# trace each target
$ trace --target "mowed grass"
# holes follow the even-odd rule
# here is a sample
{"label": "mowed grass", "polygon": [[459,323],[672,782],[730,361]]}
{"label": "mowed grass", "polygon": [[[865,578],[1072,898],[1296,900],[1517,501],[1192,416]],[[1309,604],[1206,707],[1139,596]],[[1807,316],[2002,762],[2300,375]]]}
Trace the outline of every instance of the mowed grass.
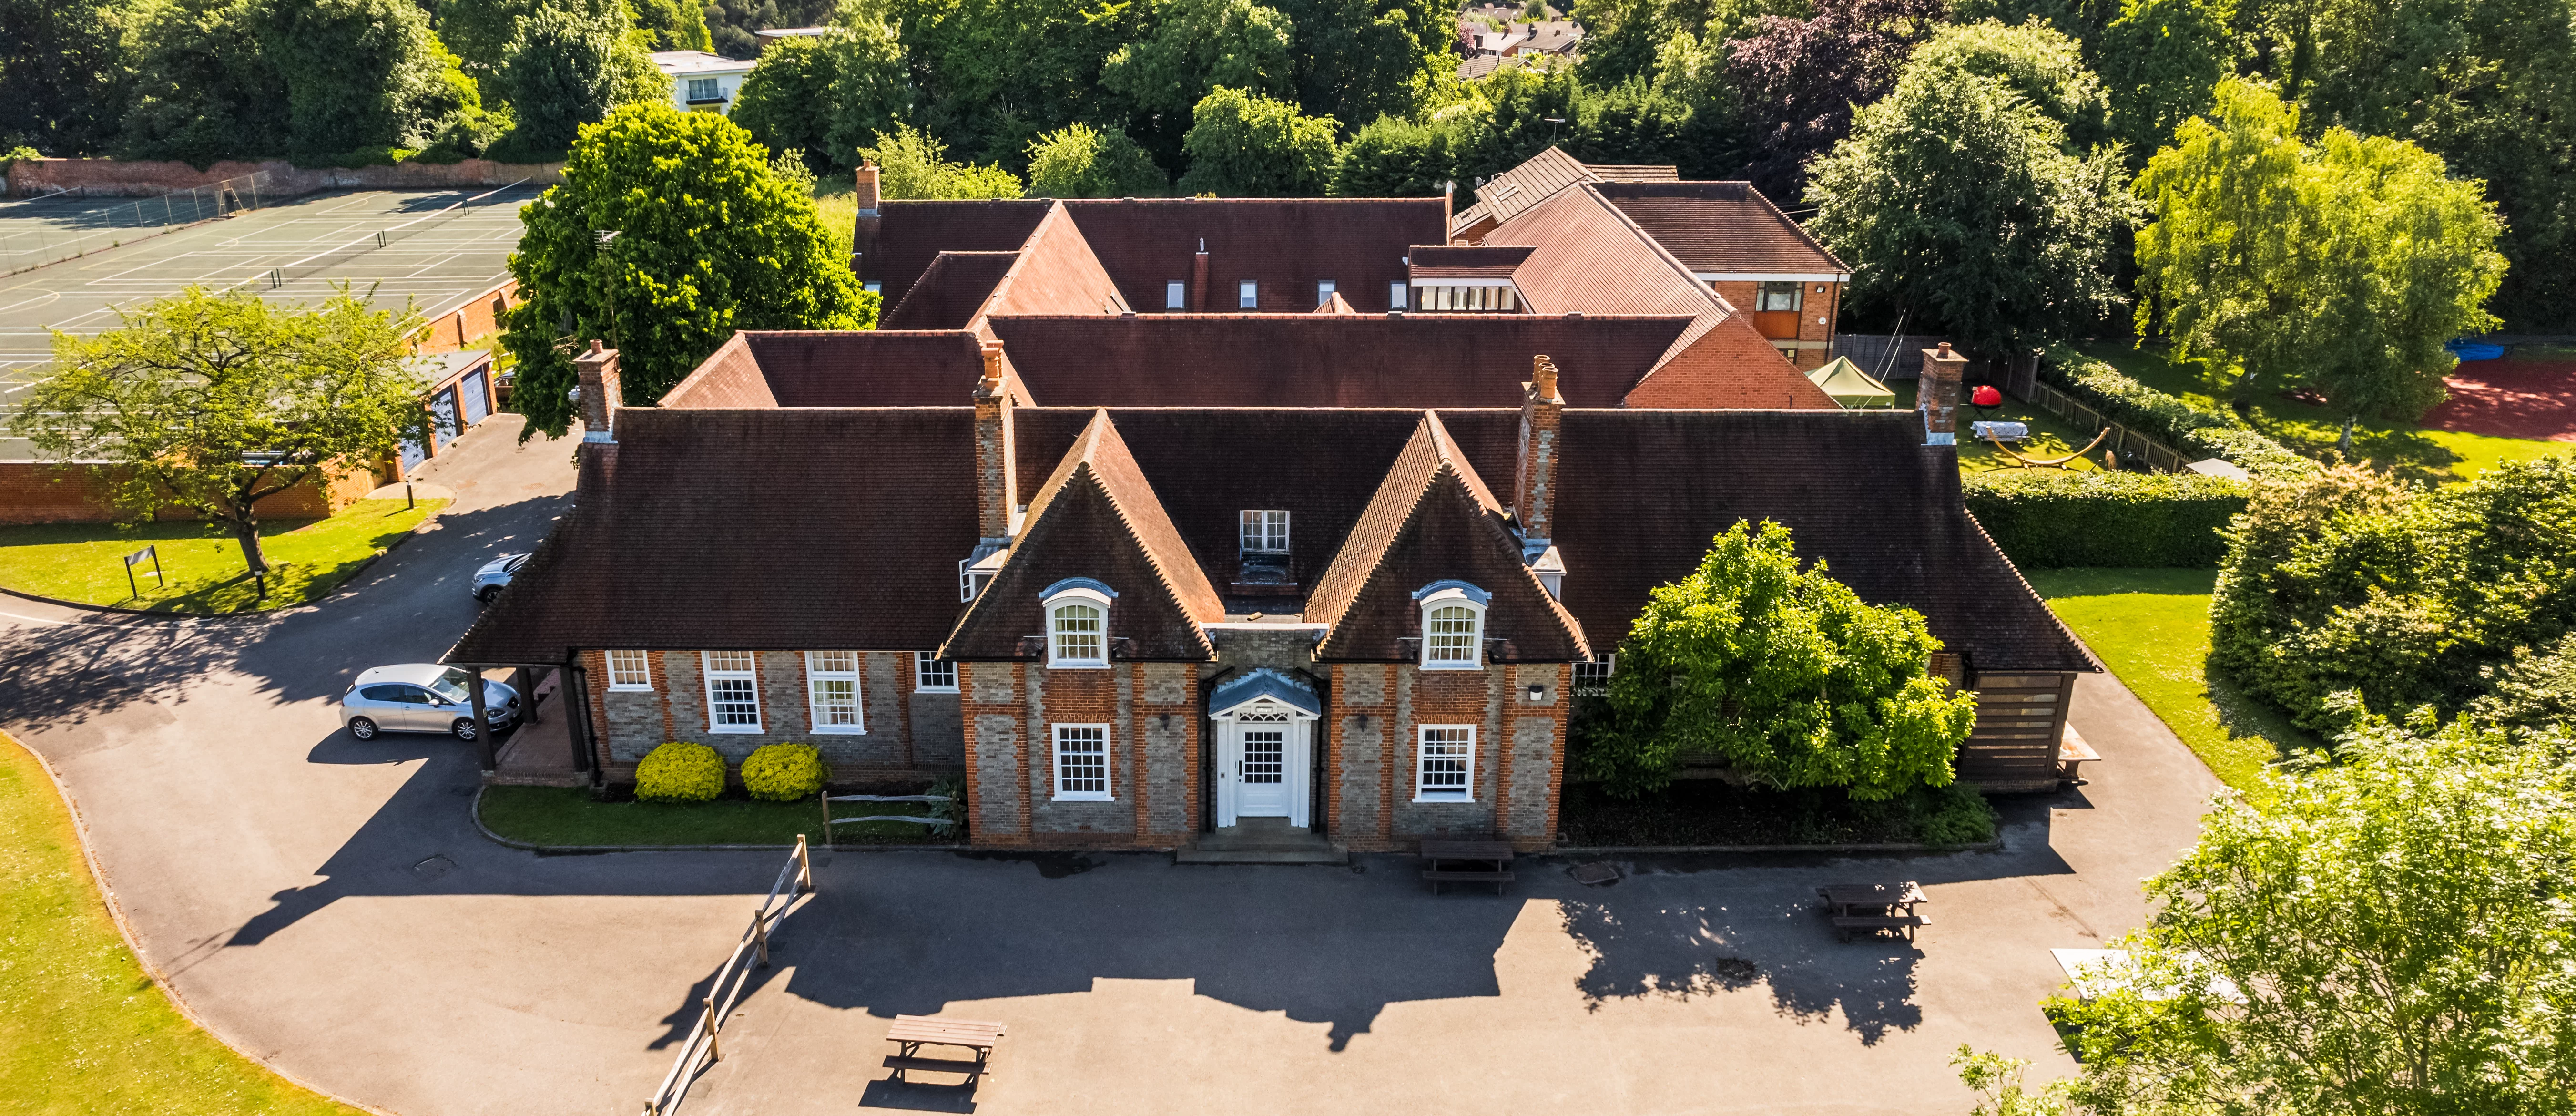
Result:
{"label": "mowed grass", "polygon": [[79,847],[69,813],[37,759],[0,733],[0,1082],[0,1111],[27,1116],[164,1113],[188,1116],[354,1116],[358,1111],[306,1091],[238,1054],[185,1019],[138,965],[107,913]]}
{"label": "mowed grass", "polygon": [[2062,620],[2080,636],[2108,668],[2231,787],[2251,789],[2264,766],[2295,751],[2320,747],[2320,742],[2270,705],[2245,694],[2205,665],[2210,645],[2209,603],[2217,571],[2181,569],[2033,569],[2024,574]]}
{"label": "mowed grass", "polygon": [[[813,798],[787,803],[752,800],[736,791],[714,802],[683,804],[597,800],[584,788],[493,786],[483,790],[478,813],[485,827],[510,840],[549,846],[793,845],[800,834],[816,847],[824,844],[821,807]],[[833,842],[841,845],[947,843],[955,839],[918,824],[889,822],[834,825]],[[917,803],[841,803],[834,806],[836,817],[919,813],[927,807]]]}
{"label": "mowed grass", "polygon": [[[2088,445],[2100,430],[2083,430],[2031,404],[2006,396],[1998,407],[1980,409],[1970,405],[1964,388],[1958,418],[1957,457],[1963,474],[2026,467],[1999,451],[1993,443],[1974,437],[1971,423],[1982,421],[2026,422],[2029,438],[2012,449],[2025,458],[2051,460],[2070,456]],[[1890,382],[1896,397],[1896,409],[1915,409],[1919,379]],[[2059,467],[2073,471],[2096,471],[2102,469],[2098,452],[2065,462]]]}
{"label": "mowed grass", "polygon": [[[122,530],[111,524],[52,524],[0,527],[0,584],[18,591],[74,602],[183,613],[219,613],[300,605],[325,596],[444,504],[444,500],[422,500],[408,511],[403,500],[361,500],[326,520],[283,520],[262,526],[262,547],[271,567],[266,600],[259,599],[237,542],[217,526],[197,521],[153,522]],[[134,570],[140,597],[129,589],[124,555],[154,546],[164,578],[154,579],[149,559]]]}

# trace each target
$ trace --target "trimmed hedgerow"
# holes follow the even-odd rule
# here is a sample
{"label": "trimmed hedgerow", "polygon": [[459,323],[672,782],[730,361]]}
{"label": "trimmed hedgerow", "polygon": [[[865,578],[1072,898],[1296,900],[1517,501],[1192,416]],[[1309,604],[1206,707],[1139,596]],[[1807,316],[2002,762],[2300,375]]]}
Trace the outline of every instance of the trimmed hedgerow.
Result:
{"label": "trimmed hedgerow", "polygon": [[2217,566],[2226,551],[2222,531],[2232,516],[2247,507],[2248,485],[2234,479],[2193,474],[2041,470],[1995,470],[1963,477],[1965,503],[1996,543],[2017,565],[2038,568],[2103,566],[2204,568]]}
{"label": "trimmed hedgerow", "polygon": [[795,801],[815,794],[824,786],[826,770],[815,745],[776,743],[755,749],[741,764],[740,774],[746,790],[752,798],[773,801]]}
{"label": "trimmed hedgerow", "polygon": [[637,770],[636,798],[648,802],[687,803],[712,801],[722,794],[726,781],[726,764],[722,756],[711,747],[699,743],[674,741],[658,746],[639,763]]}
{"label": "trimmed hedgerow", "polygon": [[2103,413],[2108,419],[2164,441],[2184,453],[2226,460],[2256,475],[2297,475],[2315,472],[2318,464],[2259,432],[2246,427],[2232,414],[2201,409],[2122,374],[2114,366],[2059,344],[2050,348],[2041,362],[2042,378]]}

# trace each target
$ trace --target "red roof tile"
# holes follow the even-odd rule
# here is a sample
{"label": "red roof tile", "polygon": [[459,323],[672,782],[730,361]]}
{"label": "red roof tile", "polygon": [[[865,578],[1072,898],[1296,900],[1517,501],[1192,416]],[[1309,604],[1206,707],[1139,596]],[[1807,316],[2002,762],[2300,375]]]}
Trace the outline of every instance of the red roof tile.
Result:
{"label": "red roof tile", "polygon": [[1603,183],[1594,188],[1694,272],[1736,274],[1847,274],[1849,269],[1746,181],[1701,181],[1657,183]]}
{"label": "red roof tile", "polygon": [[948,251],[1018,251],[1054,204],[1044,198],[954,201],[889,200],[881,202],[872,240],[865,235],[870,219],[860,218],[862,233],[854,247],[859,254],[858,275],[864,281],[877,281],[886,306],[896,306],[939,254]]}
{"label": "red roof tile", "polygon": [[[1203,241],[1209,255],[1208,310],[1234,311],[1239,282],[1256,281],[1260,311],[1305,313],[1319,305],[1317,282],[1329,280],[1357,310],[1371,314],[1387,310],[1390,285],[1407,278],[1402,258],[1408,245],[1446,240],[1447,198],[1417,199],[1089,199],[1063,202],[1099,261],[1132,306],[1142,312],[1163,311],[1167,282],[1191,283],[1195,255]],[[1053,312],[1089,312],[1097,306],[1065,307]]]}
{"label": "red roof tile", "polygon": [[1022,259],[1018,251],[973,252],[949,251],[940,253],[879,323],[886,330],[959,330],[969,327],[999,284]]}

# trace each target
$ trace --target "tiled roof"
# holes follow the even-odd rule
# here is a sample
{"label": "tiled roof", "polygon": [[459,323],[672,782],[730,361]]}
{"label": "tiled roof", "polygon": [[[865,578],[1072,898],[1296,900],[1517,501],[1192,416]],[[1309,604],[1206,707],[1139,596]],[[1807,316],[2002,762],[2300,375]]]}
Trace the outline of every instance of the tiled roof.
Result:
{"label": "tiled roof", "polygon": [[1450,278],[1506,278],[1531,255],[1533,249],[1526,246],[1506,245],[1486,246],[1446,245],[1415,245],[1406,250],[1411,276],[1417,283],[1425,279]]}
{"label": "tiled roof", "polygon": [[[1316,282],[1330,280],[1353,306],[1366,314],[1386,311],[1389,286],[1406,278],[1402,257],[1408,245],[1446,240],[1447,198],[1413,199],[1086,199],[1063,203],[1090,248],[1131,306],[1145,312],[1164,309],[1167,282],[1191,283],[1195,256],[1203,240],[1209,256],[1206,310],[1236,310],[1238,282],[1255,280],[1261,310],[1304,313],[1318,305]],[[890,230],[904,216],[890,210],[885,222]],[[1096,306],[1064,307],[1054,312],[1091,311]]]}
{"label": "tiled roof", "polygon": [[1848,268],[1747,182],[1711,181],[1707,182],[1605,182],[1593,188],[1696,273],[1848,274]]}
{"label": "tiled roof", "polygon": [[957,330],[966,328],[975,318],[996,287],[1022,257],[1018,251],[949,251],[940,253],[885,316],[880,327],[890,330]]}
{"label": "tiled roof", "polygon": [[1322,315],[1339,315],[1344,316],[1359,314],[1337,290],[1311,313]]}
{"label": "tiled roof", "polygon": [[981,370],[977,336],[964,330],[916,331],[742,331],[659,402],[661,408],[965,406]]}
{"label": "tiled roof", "polygon": [[858,274],[862,280],[879,282],[886,307],[896,306],[942,251],[1018,251],[1054,204],[1044,198],[954,201],[889,200],[880,202],[880,218],[858,218],[860,234],[853,248],[859,253]]}
{"label": "tiled roof", "polygon": [[1481,223],[1501,224],[1509,221],[1527,209],[1578,183],[1597,180],[1588,167],[1553,145],[1523,163],[1495,175],[1476,187],[1476,204],[1450,218],[1449,231],[1463,230]]}
{"label": "tiled roof", "polygon": [[1585,164],[1599,182],[1678,182],[1678,167],[1667,165],[1614,164]]}

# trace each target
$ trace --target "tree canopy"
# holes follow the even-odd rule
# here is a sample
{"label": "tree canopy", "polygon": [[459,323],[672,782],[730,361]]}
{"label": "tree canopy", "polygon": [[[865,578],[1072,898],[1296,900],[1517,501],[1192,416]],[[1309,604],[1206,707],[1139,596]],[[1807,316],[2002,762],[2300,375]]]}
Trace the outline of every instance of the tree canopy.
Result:
{"label": "tree canopy", "polygon": [[476,100],[472,84],[430,29],[423,9],[407,0],[300,0],[294,3],[269,3],[262,10],[261,44],[284,78],[289,126],[289,153],[302,160],[325,163],[362,155],[378,160],[387,148],[422,148],[446,120]]}
{"label": "tree canopy", "polygon": [[874,321],[875,297],[864,293],[819,223],[810,194],[781,181],[749,134],[717,114],[683,112],[657,102],[614,109],[603,122],[583,128],[564,169],[564,180],[521,209],[526,229],[508,264],[530,297],[509,312],[503,341],[521,370],[514,399],[534,431],[561,436],[574,413],[565,394],[575,385],[569,352],[597,338],[620,350],[625,403],[649,406],[739,329],[865,329]]}
{"label": "tree canopy", "polygon": [[891,134],[879,134],[874,145],[859,149],[859,156],[878,165],[881,197],[892,199],[952,200],[986,198],[1014,198],[1023,196],[1023,186],[1016,176],[996,165],[978,165],[947,160],[947,146],[927,133],[907,125],[898,125]]}
{"label": "tree canopy", "polygon": [[1101,130],[1079,122],[1040,137],[1031,144],[1028,191],[1032,196],[1066,198],[1157,196],[1167,191],[1171,182],[1140,147],[1122,132]]}
{"label": "tree canopy", "polygon": [[1952,757],[1973,726],[1976,699],[1927,674],[1931,655],[1942,646],[1911,609],[1868,605],[1818,562],[1801,570],[1787,528],[1767,521],[1756,528],[1740,521],[1718,537],[1697,571],[1677,583],[1659,586],[1621,644],[1607,700],[1610,717],[1573,760],[1583,776],[1604,780],[1615,794],[1637,795],[1663,788],[1684,755],[1713,755],[1755,782],[1779,788],[1844,787],[1858,800],[1885,800],[1921,785],[1944,786],[1952,782]]}
{"label": "tree canopy", "polygon": [[1255,197],[1290,196],[1321,196],[1330,180],[1337,148],[1332,121],[1298,114],[1295,104],[1253,95],[1231,88],[1219,88],[1197,103],[1185,144],[1191,164],[1177,185],[1183,193]]}
{"label": "tree canopy", "polygon": [[1900,70],[1915,45],[1935,30],[1945,14],[1945,0],[1819,0],[1810,17],[1766,16],[1754,25],[1754,34],[1732,45],[1727,64],[1729,77],[1740,92],[1752,156],[1745,175],[1772,198],[1794,198],[1804,194],[1805,164],[1848,134],[1855,105],[1871,103],[1894,88]]}

